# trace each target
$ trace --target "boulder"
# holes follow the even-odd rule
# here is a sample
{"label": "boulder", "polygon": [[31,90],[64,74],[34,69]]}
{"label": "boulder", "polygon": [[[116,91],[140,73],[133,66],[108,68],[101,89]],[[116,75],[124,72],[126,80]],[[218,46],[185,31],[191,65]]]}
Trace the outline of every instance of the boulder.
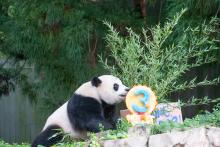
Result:
{"label": "boulder", "polygon": [[204,128],[195,128],[190,130],[181,132],[173,132],[161,134],[155,135],[150,136],[148,144],[149,147],[163,147],[167,146],[172,147],[203,147],[209,147],[210,145],[208,140],[206,136],[206,129]]}
{"label": "boulder", "polygon": [[116,140],[110,140],[104,141],[101,145],[104,147],[146,147],[147,143],[147,139],[149,138],[145,137],[128,137],[128,138]]}
{"label": "boulder", "polygon": [[128,129],[128,137],[137,137],[141,136],[148,137],[150,134],[150,127],[143,125],[136,125]]}
{"label": "boulder", "polygon": [[220,128],[210,127],[208,128],[207,129],[206,135],[209,141],[212,146],[220,147]]}
{"label": "boulder", "polygon": [[107,147],[220,147],[220,128],[212,127],[205,127],[195,128],[184,131],[177,131],[166,133],[154,135],[149,135],[150,132],[148,127],[140,126],[136,126],[134,127],[129,129],[128,134],[128,138],[116,140],[110,140],[104,141],[102,142],[102,146]]}

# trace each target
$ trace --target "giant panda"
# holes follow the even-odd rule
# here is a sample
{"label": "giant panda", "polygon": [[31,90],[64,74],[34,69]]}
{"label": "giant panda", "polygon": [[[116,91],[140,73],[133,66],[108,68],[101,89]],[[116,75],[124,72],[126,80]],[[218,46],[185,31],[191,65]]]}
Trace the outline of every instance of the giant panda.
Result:
{"label": "giant panda", "polygon": [[92,132],[99,132],[100,124],[104,127],[104,130],[115,129],[116,125],[115,105],[120,102],[123,101],[126,95],[129,90],[129,88],[124,85],[119,78],[112,75],[103,75],[101,76],[92,78],[92,80],[87,82],[83,84],[76,90],[71,98],[59,108],[49,116],[46,122],[44,127],[41,132],[32,143],[32,147],[37,147],[38,145],[42,145],[48,147],[53,145],[57,143],[62,140],[63,136],[60,132],[60,129],[62,129],[64,133],[68,133],[71,137],[76,138],[85,138],[87,131]]}

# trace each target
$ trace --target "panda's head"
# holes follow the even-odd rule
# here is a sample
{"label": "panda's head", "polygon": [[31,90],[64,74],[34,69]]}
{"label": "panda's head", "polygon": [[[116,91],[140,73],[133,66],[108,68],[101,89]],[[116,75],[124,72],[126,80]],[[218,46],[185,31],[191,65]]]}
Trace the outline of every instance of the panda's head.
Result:
{"label": "panda's head", "polygon": [[118,103],[125,99],[126,96],[128,91],[129,91],[129,88],[124,85],[123,84],[120,79],[114,76],[110,75],[101,75],[103,76],[95,77],[91,80],[92,86],[96,87],[99,98],[109,104],[113,104]]}

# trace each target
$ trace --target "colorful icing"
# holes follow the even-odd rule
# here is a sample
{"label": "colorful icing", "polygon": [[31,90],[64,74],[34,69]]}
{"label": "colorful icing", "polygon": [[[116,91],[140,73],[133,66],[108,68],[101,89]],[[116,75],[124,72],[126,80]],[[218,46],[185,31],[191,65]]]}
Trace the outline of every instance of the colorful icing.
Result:
{"label": "colorful icing", "polygon": [[148,100],[150,97],[150,96],[149,92],[142,89],[138,89],[133,93],[136,95],[142,94],[145,96],[142,98],[140,98],[140,100],[143,104],[143,106],[139,106],[133,103],[132,104],[132,109],[139,113],[143,113],[147,111],[147,104]]}
{"label": "colorful icing", "polygon": [[[134,86],[128,93],[126,97],[126,105],[129,110],[132,114],[127,116],[128,121],[133,122],[147,122],[148,119],[152,120],[151,112],[154,110],[157,104],[156,97],[153,91],[148,87],[139,85],[140,86]],[[148,121],[151,122],[153,121]]]}

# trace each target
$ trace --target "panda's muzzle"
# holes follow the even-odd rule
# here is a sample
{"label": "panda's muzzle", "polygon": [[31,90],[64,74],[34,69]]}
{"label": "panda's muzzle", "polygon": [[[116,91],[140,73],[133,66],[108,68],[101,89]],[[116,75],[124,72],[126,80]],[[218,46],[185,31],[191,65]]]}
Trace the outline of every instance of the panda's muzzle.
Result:
{"label": "panda's muzzle", "polygon": [[131,88],[127,88],[124,90],[128,92],[130,89]]}
{"label": "panda's muzzle", "polygon": [[126,97],[126,94],[120,94],[121,97]]}

